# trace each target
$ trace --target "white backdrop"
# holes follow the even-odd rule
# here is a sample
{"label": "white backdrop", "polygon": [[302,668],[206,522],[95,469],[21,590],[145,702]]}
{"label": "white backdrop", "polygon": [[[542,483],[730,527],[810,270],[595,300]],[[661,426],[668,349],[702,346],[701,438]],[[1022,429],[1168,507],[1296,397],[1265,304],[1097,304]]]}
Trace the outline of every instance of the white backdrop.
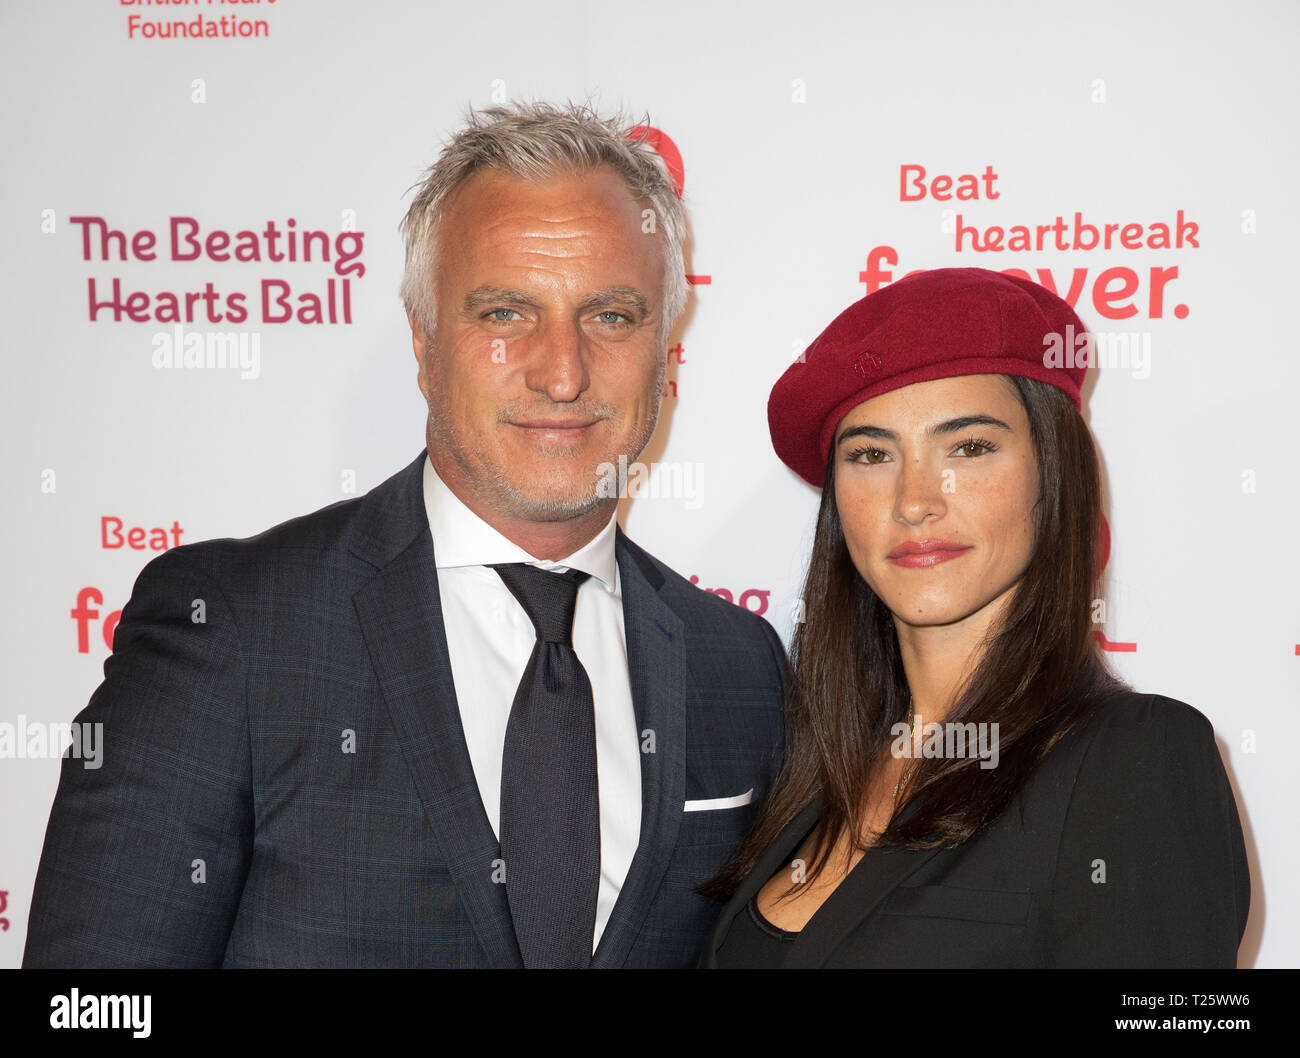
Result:
{"label": "white backdrop", "polygon": [[[1294,121],[1300,16],[1292,3],[800,3],[614,5],[560,0],[469,5],[331,1],[153,6],[98,0],[56,5],[6,0],[0,12],[4,339],[3,701],[0,705],[0,967],[20,963],[30,895],[60,761],[33,733],[74,718],[101,678],[106,629],[156,545],[246,534],[375,486],[422,448],[424,411],[398,294],[405,195],[467,106],[522,98],[583,99],[649,116],[681,153],[692,225],[693,302],[678,332],[660,429],[643,459],[689,468],[694,495],[625,501],[621,518],[630,535],[682,573],[764,612],[788,643],[818,496],[773,456],[765,421],[766,394],[785,366],[833,316],[878,282],[924,266],[974,265],[1046,275],[1105,339],[1111,362],[1090,374],[1084,405],[1105,459],[1112,544],[1101,631],[1117,670],[1136,687],[1189,701],[1213,720],[1242,812],[1254,884],[1242,966],[1299,964],[1295,771],[1288,749],[1300,743],[1300,563],[1293,540],[1300,511],[1294,425],[1300,374],[1290,325],[1300,228],[1288,177],[1300,169]],[[171,219],[186,217],[210,231],[320,230],[330,234],[331,260],[262,261],[172,260]],[[204,293],[223,311],[242,292],[247,320],[210,323],[203,299],[181,334],[242,333],[247,369],[158,367],[177,338],[164,294]],[[348,281],[349,322],[266,321],[260,295],[266,280],[288,284],[295,310],[334,281],[337,313]],[[236,18],[235,37],[161,38],[159,24],[220,28]],[[361,254],[336,272],[333,240],[346,228],[360,233]],[[89,304],[109,301],[115,279],[137,320]],[[1089,230],[1110,224],[1113,246],[1088,249]],[[1008,249],[1019,225],[1034,244],[1043,225],[1043,248]],[[903,177],[903,166],[925,167],[925,197]],[[97,225],[119,231],[104,256]]]}

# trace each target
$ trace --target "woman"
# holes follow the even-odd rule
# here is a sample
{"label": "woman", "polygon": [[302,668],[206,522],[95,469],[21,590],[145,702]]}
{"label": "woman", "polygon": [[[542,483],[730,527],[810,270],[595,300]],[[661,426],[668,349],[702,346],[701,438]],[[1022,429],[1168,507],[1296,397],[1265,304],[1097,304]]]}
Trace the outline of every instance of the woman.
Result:
{"label": "woman", "polygon": [[701,960],[705,966],[849,967],[1233,966],[1249,907],[1249,878],[1236,806],[1207,719],[1183,702],[1133,692],[1108,673],[1090,631],[1101,522],[1099,472],[1091,436],[1077,408],[1087,359],[1054,355],[1085,329],[1066,302],[1030,281],[979,269],[944,269],[915,274],[863,299],[837,318],[775,385],[768,408],[774,446],[784,462],[823,492],[787,695],[791,755],[745,844],[709,891],[730,898]]}

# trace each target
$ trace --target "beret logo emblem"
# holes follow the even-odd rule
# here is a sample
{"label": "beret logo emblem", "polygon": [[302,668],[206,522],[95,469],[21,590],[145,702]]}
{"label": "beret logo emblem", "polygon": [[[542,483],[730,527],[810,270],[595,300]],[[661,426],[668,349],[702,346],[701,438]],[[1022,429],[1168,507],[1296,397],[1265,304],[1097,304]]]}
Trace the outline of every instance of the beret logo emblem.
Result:
{"label": "beret logo emblem", "polygon": [[880,370],[883,365],[882,359],[869,351],[865,351],[858,354],[852,362],[852,367],[855,372],[864,376]]}

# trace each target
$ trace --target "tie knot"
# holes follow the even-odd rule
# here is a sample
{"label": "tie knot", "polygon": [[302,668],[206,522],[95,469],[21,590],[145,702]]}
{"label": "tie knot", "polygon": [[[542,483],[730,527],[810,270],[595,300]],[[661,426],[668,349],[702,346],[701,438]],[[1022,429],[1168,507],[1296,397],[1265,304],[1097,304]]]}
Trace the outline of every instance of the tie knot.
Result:
{"label": "tie knot", "polygon": [[551,572],[527,563],[510,563],[491,566],[519,602],[532,622],[539,640],[572,646],[572,627],[578,587],[590,575],[582,571],[571,569],[564,573]]}

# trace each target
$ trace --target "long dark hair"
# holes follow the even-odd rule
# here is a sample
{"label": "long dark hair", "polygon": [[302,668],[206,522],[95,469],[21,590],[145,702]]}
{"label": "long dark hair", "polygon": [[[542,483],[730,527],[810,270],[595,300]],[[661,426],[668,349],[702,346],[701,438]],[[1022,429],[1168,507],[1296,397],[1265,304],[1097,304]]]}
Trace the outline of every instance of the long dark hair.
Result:
{"label": "long dark hair", "polygon": [[[977,758],[924,758],[914,761],[888,825],[874,844],[918,849],[961,844],[1005,809],[1047,750],[1105,697],[1125,686],[1108,671],[1091,632],[1091,603],[1100,568],[1101,492],[1098,462],[1091,433],[1070,399],[1056,387],[1034,380],[1004,375],[1026,410],[1039,470],[1034,552],[999,628],[991,631],[984,653],[944,721],[998,724],[998,767],[980,770]],[[819,843],[806,872],[809,880],[822,871],[838,838],[847,833],[862,848],[862,802],[880,770],[893,725],[909,721],[909,694],[892,613],[860,576],[849,555],[834,498],[835,458],[828,463],[804,595],[805,620],[797,626],[791,649],[792,674],[785,691],[792,749],[756,822],[732,862],[701,891],[721,898],[732,894],[781,832],[812,800],[820,798]],[[914,801],[917,809],[901,820],[905,807]]]}

